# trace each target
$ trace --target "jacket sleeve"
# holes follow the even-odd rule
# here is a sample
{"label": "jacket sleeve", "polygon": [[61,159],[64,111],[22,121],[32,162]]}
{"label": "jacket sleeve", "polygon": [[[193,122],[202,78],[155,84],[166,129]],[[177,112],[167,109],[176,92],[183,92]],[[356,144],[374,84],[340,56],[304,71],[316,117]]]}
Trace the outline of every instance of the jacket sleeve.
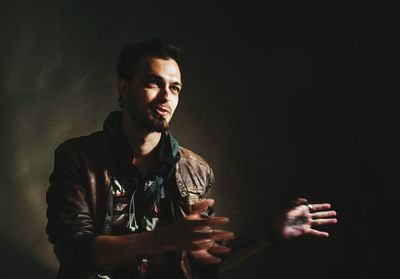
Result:
{"label": "jacket sleeve", "polygon": [[271,246],[276,244],[279,240],[275,239],[278,238],[269,231],[262,229],[245,234],[239,236],[225,244],[227,246],[231,249],[231,252],[227,255],[223,257],[221,262],[219,265],[219,271],[224,272],[230,270],[245,261],[254,256],[263,250]]}
{"label": "jacket sleeve", "polygon": [[208,181],[205,191],[205,196],[208,197],[210,191],[215,182],[215,179],[213,170],[210,166],[209,168],[208,175]]}
{"label": "jacket sleeve", "polygon": [[69,140],[58,147],[55,152],[54,159],[54,168],[49,179],[50,185],[47,191],[46,199],[47,203],[47,216],[48,220],[46,230],[50,241],[54,246],[54,251],[60,263],[60,268],[69,274],[71,278],[79,277],[93,269],[91,250],[92,250],[92,241],[95,235],[94,230],[94,223],[91,210],[88,203],[88,193],[85,184],[87,184],[82,166],[83,163],[79,161],[79,154],[77,145]]}

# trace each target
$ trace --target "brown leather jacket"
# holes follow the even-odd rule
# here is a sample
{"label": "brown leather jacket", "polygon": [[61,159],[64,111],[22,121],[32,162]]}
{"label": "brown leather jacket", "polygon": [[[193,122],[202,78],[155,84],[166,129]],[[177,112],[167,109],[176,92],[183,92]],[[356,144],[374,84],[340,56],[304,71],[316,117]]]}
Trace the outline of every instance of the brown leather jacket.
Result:
{"label": "brown leather jacket", "polygon": [[[50,178],[50,185],[47,192],[47,215],[48,221],[46,229],[50,242],[54,244],[54,251],[60,263],[60,267],[57,278],[97,278],[98,268],[92,263],[91,246],[95,236],[104,233],[104,228],[110,184],[108,177],[108,173],[110,166],[109,162],[115,159],[115,148],[118,148],[112,133],[110,134],[106,128],[102,131],[96,132],[90,135],[67,140],[56,149],[55,154],[54,168]],[[168,181],[167,186],[171,196],[171,220],[177,221],[190,212],[190,205],[206,196],[214,180],[213,172],[208,163],[198,155],[184,148],[179,148],[180,159],[175,165],[174,173]],[[192,278],[193,265],[189,264],[190,260],[182,253],[175,252],[170,254],[171,261],[175,264],[176,278]]]}

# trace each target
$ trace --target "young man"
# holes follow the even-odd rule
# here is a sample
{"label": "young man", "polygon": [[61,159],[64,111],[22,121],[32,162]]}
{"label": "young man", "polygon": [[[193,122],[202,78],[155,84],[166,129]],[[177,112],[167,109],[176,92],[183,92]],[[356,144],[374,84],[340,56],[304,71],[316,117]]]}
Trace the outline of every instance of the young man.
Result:
{"label": "young man", "polygon": [[[227,224],[228,218],[214,216],[211,210],[214,200],[205,198],[214,180],[212,170],[208,163],[198,155],[180,146],[169,131],[168,127],[179,100],[179,96],[182,86],[177,47],[160,40],[152,40],[125,47],[120,54],[118,65],[118,82],[119,100],[122,111],[112,112],[104,122],[103,130],[90,135],[68,140],[59,146],[55,152],[54,169],[50,177],[50,186],[47,193],[48,217],[47,231],[60,264],[58,278],[189,278],[201,274],[209,277],[217,271],[218,263],[222,266],[221,257],[231,250],[220,244],[235,237],[232,232],[214,229],[215,226]],[[318,211],[329,208],[330,204],[314,204],[314,213],[310,213],[305,201],[300,201],[298,205],[285,213],[275,227],[276,235],[287,239],[309,233],[327,237],[326,233],[311,229],[311,225],[335,223],[334,211]],[[229,264],[236,264],[231,259]]]}

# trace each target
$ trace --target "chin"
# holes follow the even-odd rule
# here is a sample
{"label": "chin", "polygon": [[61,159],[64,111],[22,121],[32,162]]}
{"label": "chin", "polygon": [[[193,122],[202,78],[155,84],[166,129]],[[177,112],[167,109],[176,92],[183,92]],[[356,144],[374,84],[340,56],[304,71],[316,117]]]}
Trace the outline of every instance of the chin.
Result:
{"label": "chin", "polygon": [[149,121],[148,126],[149,130],[156,132],[164,132],[168,130],[169,128],[169,123],[166,119],[162,119],[156,118],[158,119],[153,119]]}
{"label": "chin", "polygon": [[169,125],[156,125],[158,126],[153,126],[153,129],[152,130],[156,132],[164,132],[168,130],[169,129]]}

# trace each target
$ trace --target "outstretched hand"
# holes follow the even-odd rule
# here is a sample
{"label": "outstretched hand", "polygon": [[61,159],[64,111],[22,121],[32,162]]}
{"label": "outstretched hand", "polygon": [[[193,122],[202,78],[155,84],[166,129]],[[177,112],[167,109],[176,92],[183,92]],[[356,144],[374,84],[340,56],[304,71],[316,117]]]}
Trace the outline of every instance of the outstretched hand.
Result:
{"label": "outstretched hand", "polygon": [[329,203],[316,203],[310,204],[305,198],[298,198],[295,202],[294,206],[282,214],[276,223],[275,227],[284,239],[289,239],[305,235],[312,235],[320,237],[328,237],[330,233],[316,229],[313,227],[324,225],[333,224],[337,223],[336,215],[336,211],[330,210],[331,206]]}
{"label": "outstretched hand", "polygon": [[[204,264],[217,264],[221,262],[221,259],[217,256],[225,254],[230,253],[230,248],[219,244],[214,241],[217,240],[225,240],[232,239],[234,235],[232,232],[220,230],[216,230],[211,228],[211,232],[217,237],[201,240],[196,241],[196,245],[201,249],[188,251],[192,257]],[[210,199],[206,199],[201,201],[200,201],[192,206],[192,210],[190,214],[186,217],[186,220],[200,220],[207,219],[207,217],[203,217],[201,214],[214,204],[214,200]]]}

